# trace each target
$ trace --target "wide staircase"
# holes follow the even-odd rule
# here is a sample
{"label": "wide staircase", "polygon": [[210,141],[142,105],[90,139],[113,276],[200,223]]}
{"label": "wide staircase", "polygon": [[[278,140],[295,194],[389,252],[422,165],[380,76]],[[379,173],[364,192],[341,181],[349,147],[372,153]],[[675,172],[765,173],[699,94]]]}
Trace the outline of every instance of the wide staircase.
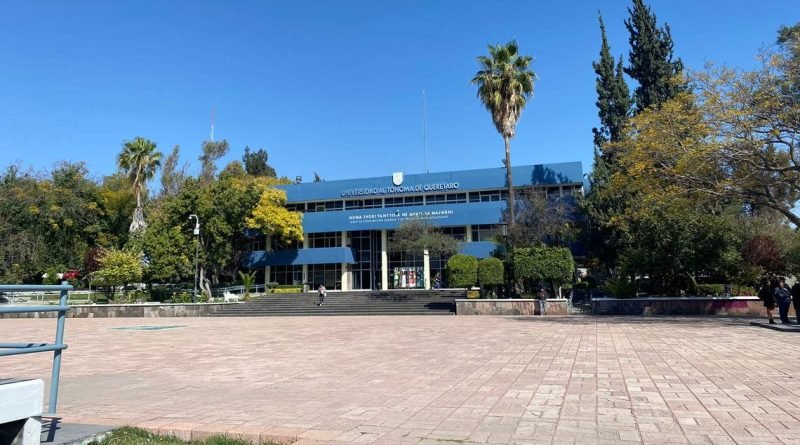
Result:
{"label": "wide staircase", "polygon": [[345,291],[339,292],[329,292],[322,307],[317,305],[318,297],[317,293],[284,294],[272,294],[255,297],[249,302],[228,305],[210,316],[223,317],[246,316],[322,316],[345,315],[453,315],[455,311],[455,298],[465,298],[467,292],[457,289],[444,289],[440,290]]}

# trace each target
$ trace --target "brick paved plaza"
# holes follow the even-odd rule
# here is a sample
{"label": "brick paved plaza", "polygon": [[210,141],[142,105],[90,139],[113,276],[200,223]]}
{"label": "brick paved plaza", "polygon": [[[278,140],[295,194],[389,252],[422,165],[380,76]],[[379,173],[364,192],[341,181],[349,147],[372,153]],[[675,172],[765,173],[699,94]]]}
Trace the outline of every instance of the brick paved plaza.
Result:
{"label": "brick paved plaza", "polygon": [[[59,411],[66,422],[138,426],[186,437],[225,433],[256,439],[272,438],[304,444],[333,443],[436,444],[461,443],[800,443],[800,336],[747,326],[744,320],[696,318],[566,318],[430,317],[313,317],[214,319],[68,319]],[[0,320],[0,339],[7,341],[53,340],[55,320]],[[39,354],[0,359],[0,376],[49,377],[50,355]],[[141,325],[182,326],[172,329],[143,331],[117,328]]]}

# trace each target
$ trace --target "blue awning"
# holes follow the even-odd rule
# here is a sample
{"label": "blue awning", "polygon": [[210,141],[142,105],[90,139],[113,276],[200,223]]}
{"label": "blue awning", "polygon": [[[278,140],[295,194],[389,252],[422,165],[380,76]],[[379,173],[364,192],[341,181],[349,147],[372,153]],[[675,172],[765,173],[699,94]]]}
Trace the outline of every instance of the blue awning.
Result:
{"label": "blue awning", "polygon": [[351,264],[355,263],[352,249],[348,247],[334,247],[330,248],[318,248],[285,250],[263,251],[254,251],[243,261],[243,265],[249,268],[282,265],[300,265],[323,264],[346,263]]}

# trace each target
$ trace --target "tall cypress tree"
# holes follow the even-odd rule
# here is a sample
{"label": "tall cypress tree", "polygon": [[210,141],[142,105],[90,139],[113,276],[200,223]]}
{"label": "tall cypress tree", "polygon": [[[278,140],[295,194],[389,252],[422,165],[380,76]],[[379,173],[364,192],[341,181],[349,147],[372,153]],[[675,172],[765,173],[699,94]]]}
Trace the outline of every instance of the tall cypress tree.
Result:
{"label": "tall cypress tree", "polygon": [[[610,141],[615,142],[620,140],[624,124],[627,119],[631,104],[627,85],[623,76],[622,56],[616,66],[610,51],[610,47],[608,43],[604,24],[601,14],[599,20],[602,41],[599,60],[592,65],[597,76],[596,85],[598,114],[601,124],[599,128],[593,128],[595,148],[601,149],[604,143]],[[608,161],[608,155],[604,154],[603,159]]]}
{"label": "tall cypress tree", "polygon": [[629,66],[625,68],[625,73],[637,81],[638,85],[634,92],[633,98],[635,106],[634,113],[639,112],[650,106],[657,106],[670,99],[686,88],[685,82],[673,79],[683,73],[683,64],[679,57],[673,61],[673,43],[669,26],[658,27],[656,17],[649,6],[645,5],[643,0],[633,0],[633,8],[628,8],[629,16],[624,23],[630,35],[629,40],[630,45]]}

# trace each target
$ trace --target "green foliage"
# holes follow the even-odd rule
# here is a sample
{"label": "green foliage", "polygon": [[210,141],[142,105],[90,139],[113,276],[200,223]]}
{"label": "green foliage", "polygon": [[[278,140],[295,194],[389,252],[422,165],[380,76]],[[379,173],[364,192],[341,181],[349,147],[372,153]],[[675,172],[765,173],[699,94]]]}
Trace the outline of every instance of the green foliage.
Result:
{"label": "green foliage", "polygon": [[242,161],[247,174],[254,176],[266,176],[275,178],[277,175],[275,169],[268,165],[268,153],[262,148],[252,153],[247,145],[244,150],[244,154],[242,158]]}
{"label": "green foliage", "polygon": [[476,299],[480,298],[481,294],[481,292],[476,290],[468,290],[467,293],[467,298],[470,299]]}
{"label": "green foliage", "polygon": [[389,241],[389,251],[412,253],[418,253],[428,250],[431,255],[436,254],[441,254],[444,256],[449,256],[457,252],[458,248],[458,241],[452,237],[443,233],[441,230],[423,221],[417,220],[411,220],[401,224]]}
{"label": "green foliage", "polygon": [[[164,436],[159,436],[141,429],[130,427],[124,427],[114,431],[109,435],[98,442],[96,441],[90,443],[90,445],[141,445],[145,444],[152,445],[247,445],[251,443],[240,439],[235,439],[222,436],[216,436],[201,440],[195,440],[188,442],[174,437]],[[271,441],[264,445],[275,445]]]}
{"label": "green foliage", "polygon": [[[615,61],[610,51],[610,47],[607,40],[605,26],[600,15],[601,42],[600,58],[598,62],[593,62],[593,66],[596,76],[595,86],[598,98],[596,104],[601,124],[600,128],[593,128],[595,148],[601,149],[604,143],[608,141],[617,141],[621,138],[631,105],[628,88],[623,76],[623,69],[621,56],[615,68]],[[603,161],[609,162],[609,158],[605,155]]]}
{"label": "green foliage", "polygon": [[189,241],[179,226],[170,226],[159,215],[159,219],[151,224],[148,230],[143,233],[141,243],[141,249],[145,256],[148,266],[145,272],[144,278],[147,282],[172,283],[189,280],[193,275],[193,263],[189,255],[194,253],[193,245]]}
{"label": "green foliage", "polygon": [[478,261],[476,257],[463,254],[456,254],[448,259],[447,264],[448,281],[450,286],[456,288],[468,288],[476,285],[478,280]]}
{"label": "green foliage", "polygon": [[504,267],[503,263],[500,259],[492,257],[479,260],[478,267],[478,282],[485,291],[493,292],[496,288],[504,283]]}
{"label": "green foliage", "polygon": [[635,297],[637,287],[635,282],[631,280],[626,276],[621,276],[617,277],[611,278],[604,283],[604,287],[608,293],[617,298],[628,298]]}
{"label": "green foliage", "polygon": [[117,158],[117,163],[120,169],[126,173],[132,184],[134,193],[136,197],[136,205],[130,227],[130,233],[142,230],[146,227],[144,219],[142,195],[146,193],[146,184],[155,174],[160,165],[161,153],[157,151],[156,143],[142,137],[138,137],[124,143],[122,151]]}
{"label": "green foliage", "polygon": [[101,286],[110,286],[113,288],[120,287],[124,287],[128,284],[141,281],[143,274],[143,269],[141,259],[137,253],[130,251],[113,249],[109,249],[103,253],[99,259],[100,269],[93,274],[93,284]]}
{"label": "green foliage", "polygon": [[270,288],[269,293],[274,294],[293,294],[302,292],[302,288],[299,286],[279,286],[272,288]]}
{"label": "green foliage", "polygon": [[267,188],[262,192],[258,202],[251,214],[246,220],[247,227],[260,230],[264,234],[278,237],[285,240],[294,240],[303,241],[302,218],[302,214],[298,212],[286,209],[286,192],[275,188]]}
{"label": "green foliage", "polygon": [[532,291],[536,288],[535,283],[543,280],[551,283],[554,290],[558,290],[560,286],[572,280],[575,269],[575,264],[569,248],[558,247],[536,246],[535,247],[514,249],[511,257],[513,271],[516,278],[522,280],[525,291]]}
{"label": "green foliage", "polygon": [[649,6],[645,5],[643,0],[633,0],[633,7],[628,9],[629,18],[625,20],[625,26],[629,33],[630,50],[629,55],[629,65],[624,71],[639,84],[634,91],[633,97],[637,114],[652,106],[656,107],[687,90],[684,82],[675,82],[674,78],[682,76],[683,66],[681,58],[673,59],[673,43],[669,26],[658,27],[656,17]]}
{"label": "green foliage", "polygon": [[223,140],[221,141],[203,141],[201,147],[202,155],[198,158],[201,162],[201,171],[199,179],[201,183],[209,183],[213,181],[216,173],[216,161],[225,155],[229,149],[229,144],[227,140]]}

